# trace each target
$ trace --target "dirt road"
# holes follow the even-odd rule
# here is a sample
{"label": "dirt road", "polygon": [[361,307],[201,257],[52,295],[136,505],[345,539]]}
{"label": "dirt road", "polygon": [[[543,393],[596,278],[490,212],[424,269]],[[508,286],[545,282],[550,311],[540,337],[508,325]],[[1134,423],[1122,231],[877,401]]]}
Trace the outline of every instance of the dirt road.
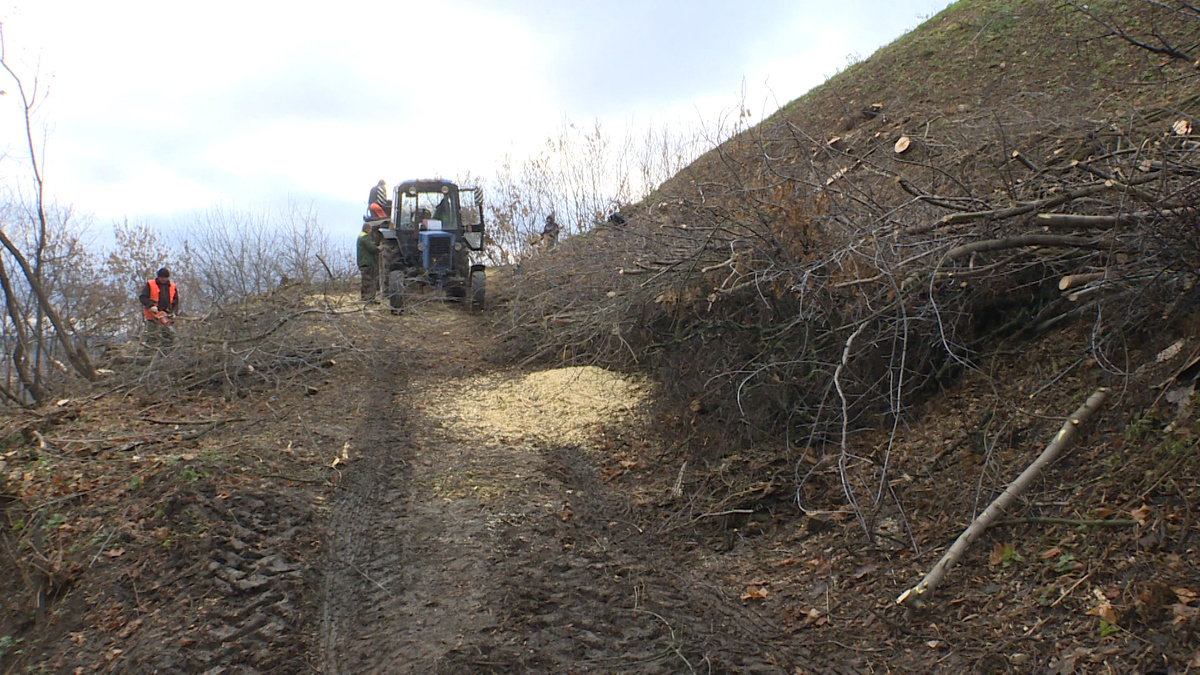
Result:
{"label": "dirt road", "polygon": [[698,508],[671,485],[683,477],[680,460],[647,417],[652,383],[593,367],[517,368],[501,353],[489,319],[431,303],[396,316],[351,305],[296,326],[292,338],[321,356],[295,362],[310,364],[225,403],[209,396],[145,403],[117,394],[25,422],[46,429],[47,450],[4,454],[7,530],[0,531],[0,548],[17,573],[0,575],[0,672],[206,673],[540,673],[821,672],[786,631],[742,595],[762,562],[747,548],[741,573],[733,572],[723,536],[702,536],[688,524]]}
{"label": "dirt road", "polygon": [[402,358],[378,363],[369,373],[371,395],[366,397],[332,506],[324,552],[316,665],[325,673],[402,672],[640,672],[783,672],[810,671],[807,655],[783,639],[782,631],[713,579],[717,575],[683,543],[659,535],[655,514],[606,482],[599,466],[614,437],[637,433],[643,385],[594,368],[533,372],[495,367],[476,346],[489,344],[483,320],[436,306],[401,317],[420,340],[405,340]]}
{"label": "dirt road", "polygon": [[[305,315],[234,398],[212,391],[142,400],[121,390],[10,419],[0,477],[0,672],[129,673],[657,673],[1070,672],[1074,663],[1117,663],[1112,672],[1159,672],[1147,664],[1189,662],[1197,652],[1191,505],[1198,502],[1155,471],[1192,460],[1174,444],[1130,454],[1124,417],[1061,462],[1038,504],[1063,503],[1097,515],[1116,499],[1147,524],[1080,531],[1077,524],[1010,523],[974,552],[930,610],[907,617],[894,604],[896,595],[920,577],[957,529],[981,483],[979,462],[964,450],[931,472],[928,459],[966,442],[980,412],[977,382],[965,382],[939,399],[898,455],[896,497],[908,507],[912,537],[882,516],[872,542],[845,508],[837,463],[812,465],[800,451],[719,444],[715,451],[698,438],[694,417],[652,417],[653,382],[592,367],[514,367],[488,319],[440,305],[415,307],[398,317],[347,302]],[[1102,597],[1147,636],[1097,633],[1097,605]],[[1054,431],[1056,419],[1025,420],[1004,442],[1025,447]],[[1025,398],[1042,380],[1012,356],[1008,398]],[[833,508],[810,517],[797,511],[797,500]],[[1090,475],[1091,494],[1079,496],[1076,475]],[[1148,519],[1154,486],[1161,521]],[[1105,583],[1085,588],[1104,569]]]}

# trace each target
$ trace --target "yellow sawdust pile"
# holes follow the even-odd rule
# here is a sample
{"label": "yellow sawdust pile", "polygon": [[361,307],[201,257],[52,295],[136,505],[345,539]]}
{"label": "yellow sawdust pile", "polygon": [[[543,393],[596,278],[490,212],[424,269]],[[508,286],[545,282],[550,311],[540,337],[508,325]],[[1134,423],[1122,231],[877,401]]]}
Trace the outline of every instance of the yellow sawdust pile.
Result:
{"label": "yellow sawdust pile", "polygon": [[649,393],[648,382],[591,366],[540,371],[516,378],[491,376],[456,382],[452,392],[445,397],[427,398],[417,405],[442,423],[448,430],[481,440],[512,444],[524,441],[560,444],[583,444],[601,427],[631,420]]}

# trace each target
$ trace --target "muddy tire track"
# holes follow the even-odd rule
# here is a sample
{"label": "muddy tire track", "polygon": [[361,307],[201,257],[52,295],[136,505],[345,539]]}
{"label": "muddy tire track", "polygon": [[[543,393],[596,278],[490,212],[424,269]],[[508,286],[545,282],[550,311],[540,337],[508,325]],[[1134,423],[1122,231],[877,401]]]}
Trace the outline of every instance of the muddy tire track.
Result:
{"label": "muddy tire track", "polygon": [[330,516],[322,591],[319,664],[324,673],[541,673],[814,672],[833,672],[771,621],[750,608],[658,534],[653,507],[638,507],[602,479],[588,448],[472,434],[455,423],[473,411],[444,408],[431,402],[439,393],[461,387],[461,378],[485,369],[481,362],[467,368],[460,361],[453,372],[410,374],[395,363],[372,369],[370,390]]}
{"label": "muddy tire track", "polygon": [[357,645],[373,634],[374,619],[387,610],[397,590],[395,571],[405,550],[397,530],[399,509],[403,508],[410,455],[404,430],[404,411],[393,406],[394,392],[401,388],[407,376],[399,364],[379,362],[371,371],[368,389],[360,394],[366,404],[352,442],[353,459],[344,465],[328,521],[321,595],[319,638],[322,653],[320,663],[323,672],[332,674],[362,672],[365,665],[355,658]]}
{"label": "muddy tire track", "polygon": [[326,546],[320,634],[322,672],[333,674],[370,672],[425,673],[468,635],[488,630],[494,623],[479,595],[488,583],[486,522],[471,503],[431,498],[429,494],[414,494],[414,476],[429,474],[431,461],[419,458],[410,429],[412,412],[407,402],[409,377],[403,367],[393,362],[372,369],[369,396],[333,506]]}
{"label": "muddy tire track", "polygon": [[544,479],[556,481],[563,497],[563,510],[557,514],[531,507],[497,533],[496,586],[488,600],[504,613],[500,620],[503,630],[447,655],[442,672],[613,672],[646,673],[726,672],[763,673],[841,672],[789,638],[785,631],[691,569],[691,564],[653,533],[653,522],[602,481],[583,448],[546,449]]}

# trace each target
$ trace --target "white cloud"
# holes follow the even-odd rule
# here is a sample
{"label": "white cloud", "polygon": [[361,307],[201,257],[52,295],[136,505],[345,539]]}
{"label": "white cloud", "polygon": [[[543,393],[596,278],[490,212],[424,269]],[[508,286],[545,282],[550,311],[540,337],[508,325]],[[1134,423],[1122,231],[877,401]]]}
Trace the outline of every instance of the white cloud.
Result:
{"label": "white cloud", "polygon": [[[567,118],[586,124],[597,118],[613,133],[648,123],[714,127],[722,112],[734,110],[744,83],[747,106],[757,117],[800,95],[842,66],[853,50],[865,54],[917,22],[913,6],[929,12],[946,1],[909,0],[887,3],[847,0],[835,6],[766,0],[749,7],[698,0],[598,0],[588,3],[512,0],[502,5],[479,0],[299,1],[288,3],[218,0],[201,3],[119,0],[23,0],[0,12],[10,59],[50,91],[38,114],[49,126],[47,172],[50,193],[106,220],[205,207],[215,203],[266,203],[282,195],[337,205],[330,221],[357,219],[367,188],[382,176],[391,182],[411,177],[489,172],[506,152],[519,158],[536,150]],[[14,96],[0,97],[1,128],[14,129]],[[12,159],[0,164],[0,170],[10,175]]]}

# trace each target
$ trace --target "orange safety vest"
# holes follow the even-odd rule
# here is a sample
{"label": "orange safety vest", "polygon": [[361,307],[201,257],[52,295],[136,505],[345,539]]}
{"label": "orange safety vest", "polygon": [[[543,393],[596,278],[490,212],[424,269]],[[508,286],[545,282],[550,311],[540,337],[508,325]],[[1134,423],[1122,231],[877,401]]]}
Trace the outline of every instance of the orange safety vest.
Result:
{"label": "orange safety vest", "polygon": [[[156,313],[160,297],[160,289],[156,279],[151,279],[147,281],[150,292],[149,296],[152,302],[152,306],[143,310],[144,317],[149,321],[156,321]],[[169,305],[173,306],[176,300],[177,293],[175,282],[169,282],[168,291]]]}

